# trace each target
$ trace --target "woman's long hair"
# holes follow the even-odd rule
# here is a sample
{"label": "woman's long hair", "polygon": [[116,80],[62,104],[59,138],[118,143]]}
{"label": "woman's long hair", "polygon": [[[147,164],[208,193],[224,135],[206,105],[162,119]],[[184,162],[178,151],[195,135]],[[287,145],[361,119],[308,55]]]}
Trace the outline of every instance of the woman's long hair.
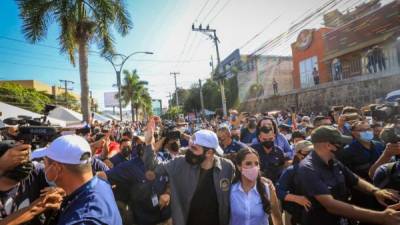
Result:
{"label": "woman's long hair", "polygon": [[[259,154],[254,149],[250,147],[245,147],[247,148],[242,148],[238,153],[236,157],[236,175],[234,179],[234,183],[238,183],[241,179],[241,175],[242,175],[238,168],[241,165],[245,158],[248,154],[252,154],[256,155],[259,160]],[[271,210],[271,204],[267,195],[266,190],[266,186],[261,179],[261,175],[259,174],[256,181],[256,188],[261,198],[262,203],[264,212],[268,214],[270,214]]]}

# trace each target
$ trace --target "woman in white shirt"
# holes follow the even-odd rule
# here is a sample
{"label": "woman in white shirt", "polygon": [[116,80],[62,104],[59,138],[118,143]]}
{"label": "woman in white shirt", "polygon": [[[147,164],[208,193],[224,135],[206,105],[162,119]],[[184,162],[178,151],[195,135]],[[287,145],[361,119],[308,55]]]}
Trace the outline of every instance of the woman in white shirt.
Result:
{"label": "woman in white shirt", "polygon": [[235,180],[231,188],[230,200],[231,210],[230,225],[269,225],[269,217],[271,214],[272,221],[274,225],[281,225],[282,223],[281,213],[273,184],[266,179],[260,176],[260,165],[258,152],[249,147],[239,151],[236,158],[236,165],[237,171]]}

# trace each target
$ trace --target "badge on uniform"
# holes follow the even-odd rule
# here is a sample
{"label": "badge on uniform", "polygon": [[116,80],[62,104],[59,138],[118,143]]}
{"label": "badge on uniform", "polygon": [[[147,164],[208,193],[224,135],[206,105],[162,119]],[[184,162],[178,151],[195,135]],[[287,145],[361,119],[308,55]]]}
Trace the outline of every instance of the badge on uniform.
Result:
{"label": "badge on uniform", "polygon": [[159,203],[157,194],[153,194],[151,198],[153,206],[154,207],[156,207]]}
{"label": "badge on uniform", "polygon": [[228,191],[230,186],[230,180],[226,178],[224,178],[220,180],[220,187],[222,191]]}

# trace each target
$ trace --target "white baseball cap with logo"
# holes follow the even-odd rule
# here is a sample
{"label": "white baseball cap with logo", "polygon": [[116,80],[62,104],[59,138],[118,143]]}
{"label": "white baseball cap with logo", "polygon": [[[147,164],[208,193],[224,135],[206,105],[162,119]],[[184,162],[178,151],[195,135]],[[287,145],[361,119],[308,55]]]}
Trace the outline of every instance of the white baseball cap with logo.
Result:
{"label": "white baseball cap with logo", "polygon": [[222,156],[224,152],[223,151],[219,144],[217,135],[212,131],[208,130],[200,130],[196,132],[195,131],[193,138],[193,144],[195,144],[204,147],[213,149],[221,156]]}
{"label": "white baseball cap with logo", "polygon": [[44,148],[38,149],[32,152],[32,158],[38,158],[47,157],[57,162],[68,164],[74,164],[76,165],[81,164],[85,164],[88,162],[88,158],[83,156],[87,155],[91,156],[91,149],[89,144],[83,137],[76,135],[64,135],[54,140],[49,146]]}

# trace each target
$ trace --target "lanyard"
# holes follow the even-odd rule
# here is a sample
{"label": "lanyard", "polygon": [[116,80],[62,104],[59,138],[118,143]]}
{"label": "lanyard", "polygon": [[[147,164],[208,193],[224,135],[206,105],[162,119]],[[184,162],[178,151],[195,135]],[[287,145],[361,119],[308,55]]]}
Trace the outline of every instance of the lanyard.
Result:
{"label": "lanyard", "polygon": [[[17,209],[17,205],[15,200],[17,199],[20,193],[19,187],[20,189],[20,185],[19,182],[16,188],[17,189],[15,193],[10,197],[5,200],[5,202],[3,202],[2,198],[0,201],[0,214],[1,218],[6,218],[6,217]],[[12,206],[11,209],[9,213],[6,212],[5,207],[7,205],[5,205],[10,198],[12,202]]]}

